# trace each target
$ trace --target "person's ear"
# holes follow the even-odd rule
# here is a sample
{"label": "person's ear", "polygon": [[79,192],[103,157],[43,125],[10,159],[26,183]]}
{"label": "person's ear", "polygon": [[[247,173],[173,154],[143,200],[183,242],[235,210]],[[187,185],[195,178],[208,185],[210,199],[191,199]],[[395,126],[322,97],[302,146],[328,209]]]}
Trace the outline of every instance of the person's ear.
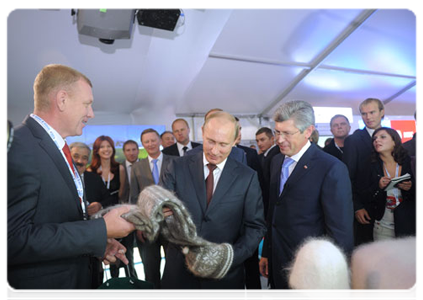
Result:
{"label": "person's ear", "polygon": [[315,129],[315,126],[313,125],[311,125],[305,129],[304,133],[306,138],[309,139]]}
{"label": "person's ear", "polygon": [[59,90],[56,95],[55,98],[55,103],[58,109],[62,112],[65,110],[68,103],[67,103],[69,99],[68,94],[65,90]]}

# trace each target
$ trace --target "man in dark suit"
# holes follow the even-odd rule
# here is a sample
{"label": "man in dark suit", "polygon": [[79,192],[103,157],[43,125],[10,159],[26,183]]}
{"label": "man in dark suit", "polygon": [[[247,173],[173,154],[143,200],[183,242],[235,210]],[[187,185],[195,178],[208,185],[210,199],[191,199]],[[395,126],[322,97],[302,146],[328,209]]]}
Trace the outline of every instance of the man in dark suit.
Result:
{"label": "man in dark suit", "polygon": [[[158,183],[161,173],[173,157],[163,154],[160,150],[160,137],[157,131],[151,128],[144,130],[141,134],[141,142],[148,154],[148,157],[141,160],[133,165],[131,175],[131,203],[136,204],[140,193],[145,187]],[[161,254],[160,249],[162,245],[165,247],[166,242],[159,238],[158,240],[152,243],[145,240],[141,232],[137,230],[137,244],[144,266],[145,280],[154,283],[156,288],[160,288],[160,277]]]}
{"label": "man in dark suit", "polygon": [[[247,259],[244,263],[245,271],[245,284],[247,289],[261,289],[261,285],[259,268],[258,253],[258,247],[254,252],[252,256]],[[245,152],[246,157],[248,166],[257,172],[258,177],[259,181],[261,187],[263,187],[263,175],[262,170],[257,151],[249,147],[244,146],[240,144],[242,137],[242,129],[239,118],[235,117],[238,125],[238,136],[235,142],[236,147],[241,150]]]}
{"label": "man in dark suit", "polygon": [[172,132],[170,131],[164,131],[160,136],[162,148],[166,148],[176,143],[175,138]]}
{"label": "man in dark suit", "polygon": [[86,207],[82,182],[73,164],[65,138],[69,136],[80,135],[87,121],[95,116],[92,109],[93,96],[90,80],[79,72],[63,65],[49,65],[44,67],[34,81],[34,113],[26,117],[22,125],[18,126],[14,132],[14,139],[8,155],[8,282],[15,289],[71,289],[92,287],[91,257],[106,257],[107,261],[115,261],[117,257],[126,261],[123,247],[111,238],[119,238],[125,236],[134,230],[134,226],[119,216],[130,210],[126,206],[112,210],[102,218],[87,221]]}
{"label": "man in dark suit", "polygon": [[276,146],[274,142],[274,137],[273,133],[271,129],[267,127],[261,127],[256,133],[256,142],[258,146],[261,153],[259,155],[259,160],[261,164],[262,169],[263,179],[261,183],[264,207],[265,217],[267,217],[268,206],[269,200],[270,172],[271,162],[274,156],[280,153],[279,147]]}
{"label": "man in dark suit", "polygon": [[232,115],[224,112],[216,112],[209,116],[203,126],[203,146],[204,152],[172,160],[162,177],[162,183],[164,187],[175,192],[190,212],[197,229],[198,236],[215,243],[230,243],[234,250],[233,266],[222,280],[210,280],[196,277],[186,269],[184,256],[179,247],[169,243],[166,254],[166,263],[162,281],[162,288],[173,289],[241,289],[245,287],[243,262],[254,253],[265,232],[265,226],[260,188],[256,172],[243,164],[228,157],[234,144],[237,133],[237,124]]}
{"label": "man in dark suit", "polygon": [[[420,132],[416,132],[413,136],[414,137],[410,140],[404,143],[404,148],[408,150],[408,155],[413,156],[419,157],[420,159]],[[420,129],[420,107],[419,107],[414,114],[414,119],[416,120],[416,124],[419,129]]]}
{"label": "man in dark suit", "polygon": [[331,118],[330,123],[330,129],[334,137],[323,149],[326,153],[330,154],[336,157],[342,161],[342,159],[344,148],[344,140],[348,137],[351,127],[349,121],[347,117],[343,115],[337,114]]}
{"label": "man in dark suit", "polygon": [[[247,161],[246,152],[239,148],[237,148],[235,144],[228,157],[235,160],[247,165]],[[201,143],[200,145],[196,147],[192,150],[188,151],[185,155],[194,155],[200,152],[203,152],[203,146]],[[213,113],[216,112],[222,112],[223,110],[219,108],[213,108],[206,113],[204,117],[204,123],[208,117],[209,116]]]}
{"label": "man in dark suit", "polygon": [[195,142],[191,142],[189,137],[190,129],[188,123],[185,119],[180,118],[173,121],[172,126],[172,131],[177,141],[177,143],[163,149],[162,152],[167,155],[178,156],[183,156],[189,151],[201,144]]}
{"label": "man in dark suit", "polygon": [[266,222],[268,222],[267,218],[268,216],[269,200],[270,178],[270,169],[272,160],[274,156],[280,153],[279,147],[275,146],[273,132],[270,128],[262,127],[256,133],[256,142],[259,149],[259,160],[261,164],[262,170],[262,179],[260,182],[262,190],[262,195],[264,207],[264,211]]}
{"label": "man in dark suit", "polygon": [[374,219],[371,215],[371,208],[372,204],[368,201],[368,198],[364,192],[371,184],[371,173],[369,169],[371,163],[372,143],[371,136],[376,129],[381,127],[381,123],[384,116],[384,107],[382,102],[378,99],[372,98],[368,98],[361,103],[359,107],[362,118],[365,124],[365,128],[361,130],[357,130],[345,140],[344,146],[343,161],[348,166],[352,187],[355,217],[354,228],[355,245],[357,246],[361,244],[373,241],[373,229]]}
{"label": "man in dark suit", "polygon": [[236,147],[244,151],[246,155],[247,163],[248,166],[254,170],[259,173],[259,178],[260,180],[261,169],[261,165],[259,160],[257,151],[249,147],[241,145],[240,143],[242,138],[242,133],[241,135],[242,128],[238,118],[236,116],[235,118],[239,127],[238,136],[235,142]]}
{"label": "man in dark suit", "polygon": [[290,265],[299,246],[309,237],[328,236],[347,253],[351,252],[353,247],[353,215],[351,187],[346,166],[339,160],[321,150],[308,140],[314,129],[315,118],[313,109],[309,103],[302,101],[290,101],[278,108],[274,115],[276,140],[281,153],[275,156],[272,161],[270,189],[270,201],[268,230],[263,248],[263,253],[260,263],[260,270],[263,276],[268,277],[272,288],[281,289],[288,289],[288,283],[286,270]]}

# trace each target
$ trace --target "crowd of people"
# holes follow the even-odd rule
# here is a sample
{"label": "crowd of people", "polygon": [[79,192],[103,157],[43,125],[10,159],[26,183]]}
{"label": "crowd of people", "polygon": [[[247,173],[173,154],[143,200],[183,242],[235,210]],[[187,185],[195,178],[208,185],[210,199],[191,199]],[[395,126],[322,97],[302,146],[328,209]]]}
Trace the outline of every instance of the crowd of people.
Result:
{"label": "crowd of people", "polygon": [[[105,134],[96,139],[91,150],[88,145],[78,142],[66,145],[66,137],[80,135],[87,121],[94,117],[91,81],[78,71],[62,65],[47,65],[37,76],[34,83],[34,111],[14,131],[14,139],[8,151],[8,282],[15,289],[99,288],[103,281],[102,262],[109,264],[112,277],[119,277],[119,268],[125,265],[126,276],[138,277],[134,264],[133,250],[136,243],[144,266],[145,280],[163,289],[262,289],[261,275],[267,279],[271,289],[290,289],[288,270],[300,245],[310,237],[324,237],[329,239],[349,257],[356,246],[377,240],[416,235],[415,144],[403,145],[396,130],[380,126],[384,115],[384,104],[376,98],[365,99],[358,107],[366,127],[350,135],[351,126],[347,117],[337,114],[329,121],[333,137],[323,149],[317,145],[318,133],[312,106],[304,101],[286,101],[274,113],[275,128],[262,127],[256,131],[257,150],[241,145],[241,127],[238,119],[222,109],[213,109],[206,113],[202,130],[202,143],[191,142],[189,123],[183,118],[172,121],[172,130],[160,133],[150,128],[140,133],[140,143],[147,153],[147,158],[139,159],[139,141],[129,140],[123,144],[124,162],[115,161],[115,142]],[[233,249],[232,264],[227,274],[219,280],[196,276],[187,269],[182,249],[160,236],[153,243],[122,216],[129,208],[118,204],[137,204],[139,194],[149,185],[159,185],[175,193],[190,213],[199,237],[214,243],[229,243]],[[113,208],[101,218],[92,217],[107,206]],[[165,252],[165,266],[162,276],[160,270],[162,246]],[[392,179],[406,174],[410,175],[396,185],[390,184]],[[258,247],[262,241],[263,245],[261,254]],[[173,212],[166,210],[166,218]]]}

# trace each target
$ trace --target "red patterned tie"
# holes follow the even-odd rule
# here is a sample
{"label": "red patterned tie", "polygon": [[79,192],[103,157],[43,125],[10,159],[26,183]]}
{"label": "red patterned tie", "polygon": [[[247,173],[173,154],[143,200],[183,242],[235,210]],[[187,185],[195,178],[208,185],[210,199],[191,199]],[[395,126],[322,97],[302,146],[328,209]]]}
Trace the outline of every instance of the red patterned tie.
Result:
{"label": "red patterned tie", "polygon": [[75,171],[71,156],[70,150],[67,144],[65,143],[64,147],[62,149],[68,162],[68,163],[72,170],[74,175],[75,175]]}
{"label": "red patterned tie", "polygon": [[[71,156],[70,150],[67,144],[65,142],[64,148],[63,146],[62,150],[64,153],[69,165],[70,165],[71,168],[74,176],[76,175],[74,167]],[[82,204],[82,200],[80,197],[79,199]]]}
{"label": "red patterned tie", "polygon": [[209,170],[209,174],[207,178],[206,179],[206,188],[207,202],[207,206],[208,206],[211,200],[213,194],[214,180],[213,172],[216,168],[217,166],[209,163],[207,166]]}

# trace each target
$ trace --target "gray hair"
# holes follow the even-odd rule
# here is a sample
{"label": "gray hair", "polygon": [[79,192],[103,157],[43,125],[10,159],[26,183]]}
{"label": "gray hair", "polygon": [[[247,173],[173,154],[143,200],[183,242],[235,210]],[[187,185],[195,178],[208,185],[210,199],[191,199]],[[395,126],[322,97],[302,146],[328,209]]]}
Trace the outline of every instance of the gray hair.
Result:
{"label": "gray hair", "polygon": [[70,150],[75,147],[79,148],[86,149],[90,152],[91,152],[91,150],[89,146],[84,143],[80,142],[74,142],[69,145]]}
{"label": "gray hair", "polygon": [[274,114],[273,118],[275,122],[283,122],[292,119],[296,127],[303,133],[310,125],[315,125],[315,118],[314,111],[312,107],[308,102],[298,100],[296,101],[290,101],[283,104],[278,108]]}

